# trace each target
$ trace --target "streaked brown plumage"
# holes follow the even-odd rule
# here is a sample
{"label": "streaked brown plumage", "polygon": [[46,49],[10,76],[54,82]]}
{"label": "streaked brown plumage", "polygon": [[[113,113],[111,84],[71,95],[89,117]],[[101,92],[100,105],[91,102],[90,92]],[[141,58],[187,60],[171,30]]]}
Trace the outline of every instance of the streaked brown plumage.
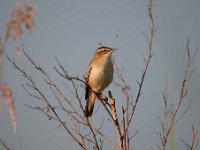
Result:
{"label": "streaked brown plumage", "polygon": [[[88,117],[92,115],[95,102],[95,101],[97,98],[95,92],[99,94],[112,82],[113,76],[113,67],[112,58],[111,60],[112,53],[117,49],[106,47],[99,47],[96,51],[88,67],[88,71],[85,77],[87,84],[85,95],[86,102],[85,111],[85,116]],[[91,88],[92,90],[89,89]]]}

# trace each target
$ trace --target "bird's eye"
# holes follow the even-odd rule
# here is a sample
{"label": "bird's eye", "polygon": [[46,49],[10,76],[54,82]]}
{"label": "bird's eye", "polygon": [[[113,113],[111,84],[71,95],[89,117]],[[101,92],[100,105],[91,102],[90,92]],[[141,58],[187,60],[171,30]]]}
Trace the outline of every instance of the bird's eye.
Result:
{"label": "bird's eye", "polygon": [[106,53],[108,51],[106,50],[102,50],[102,53]]}

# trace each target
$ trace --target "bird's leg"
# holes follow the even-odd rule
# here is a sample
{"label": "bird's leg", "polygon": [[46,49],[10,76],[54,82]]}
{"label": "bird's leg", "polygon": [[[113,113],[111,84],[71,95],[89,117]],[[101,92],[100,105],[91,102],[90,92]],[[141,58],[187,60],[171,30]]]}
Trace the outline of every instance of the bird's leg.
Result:
{"label": "bird's leg", "polygon": [[104,100],[105,98],[105,96],[100,92],[99,94],[98,92],[99,98],[99,99]]}

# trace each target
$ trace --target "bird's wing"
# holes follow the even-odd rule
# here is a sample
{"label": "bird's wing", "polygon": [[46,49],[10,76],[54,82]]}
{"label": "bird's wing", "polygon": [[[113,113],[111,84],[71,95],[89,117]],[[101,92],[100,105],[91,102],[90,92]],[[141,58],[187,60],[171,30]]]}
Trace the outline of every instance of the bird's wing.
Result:
{"label": "bird's wing", "polygon": [[84,77],[87,83],[88,83],[89,79],[89,76],[92,69],[93,63],[95,59],[95,55],[94,55],[88,66],[88,68],[87,72]]}
{"label": "bird's wing", "polygon": [[[92,67],[90,66],[88,66],[88,70],[85,76],[86,83],[90,82],[89,81],[89,75],[92,69]],[[85,90],[86,90],[85,93],[85,100],[89,99],[88,98],[88,96],[90,89],[89,85],[87,83]]]}
{"label": "bird's wing", "polygon": [[[85,78],[86,83],[90,82],[89,81],[89,76],[92,69],[92,65],[94,60],[94,56],[93,58],[90,62],[88,66],[88,68],[87,73],[86,73],[84,78]],[[87,100],[89,95],[90,89],[89,85],[87,83],[85,90],[86,88],[85,96],[85,100]]]}
{"label": "bird's wing", "polygon": [[88,70],[84,77],[86,82],[88,83],[89,80],[89,76],[92,68],[89,64],[88,69]]}

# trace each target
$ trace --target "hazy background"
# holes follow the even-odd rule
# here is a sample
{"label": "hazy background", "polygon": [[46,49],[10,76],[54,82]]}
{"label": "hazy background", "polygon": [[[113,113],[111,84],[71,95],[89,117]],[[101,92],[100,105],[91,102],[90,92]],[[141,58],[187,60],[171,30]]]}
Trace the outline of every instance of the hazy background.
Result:
{"label": "hazy background", "polygon": [[[57,77],[52,67],[55,65],[54,56],[58,58],[71,74],[81,76],[85,74],[87,70],[87,66],[95,50],[99,45],[100,42],[107,46],[120,48],[114,55],[117,64],[120,68],[125,67],[125,78],[130,84],[133,94],[137,91],[138,87],[135,81],[140,79],[142,68],[144,64],[143,59],[146,54],[147,44],[141,32],[148,34],[149,28],[148,24],[147,9],[148,0],[103,0],[99,1],[89,0],[33,0],[26,2],[31,2],[35,4],[37,8],[37,12],[32,36],[25,33],[22,39],[25,49],[36,61],[47,69],[50,75],[57,79]],[[176,103],[186,60],[186,39],[190,38],[191,48],[192,52],[195,48],[200,48],[200,0],[154,0],[154,4],[153,13],[157,30],[153,46],[155,54],[151,62],[145,81],[142,95],[135,115],[135,121],[132,131],[139,131],[134,140],[134,146],[135,150],[156,149],[156,144],[160,144],[160,139],[154,132],[160,132],[160,123],[157,117],[161,117],[161,113],[163,106],[162,93],[164,86],[164,80],[166,72],[168,73],[169,83],[169,97],[170,103]],[[25,81],[6,59],[4,61],[3,80],[11,85],[13,93],[17,115],[17,134],[13,134],[11,121],[5,104],[0,111],[0,136],[11,148],[20,149],[20,144],[23,150],[49,150],[80,149],[71,140],[62,129],[55,129],[57,126],[46,118],[43,114],[39,112],[26,107],[24,104],[37,105],[39,102],[26,95],[20,84]],[[175,131],[177,145],[177,149],[185,149],[185,145],[180,142],[180,137],[189,143],[191,140],[191,125],[194,124],[198,131],[200,131],[200,113],[199,109],[200,103],[200,51],[197,55],[193,65],[196,69],[188,85],[189,91],[185,102],[181,110],[184,110],[187,106],[187,101],[191,100],[191,107],[189,111],[176,126]],[[21,0],[0,0],[0,35],[2,35],[7,21],[16,3]],[[112,85],[107,90],[112,90],[114,96],[117,102],[117,109],[120,110],[125,98],[120,94],[120,90]],[[31,70],[29,65],[23,56],[15,59],[22,67],[30,71],[37,80],[39,74]],[[11,57],[16,57],[16,52],[14,43],[10,41],[7,46],[6,51]],[[113,128],[109,123],[108,132]],[[94,119],[99,120],[97,114]],[[98,111],[103,114],[103,109]]]}

